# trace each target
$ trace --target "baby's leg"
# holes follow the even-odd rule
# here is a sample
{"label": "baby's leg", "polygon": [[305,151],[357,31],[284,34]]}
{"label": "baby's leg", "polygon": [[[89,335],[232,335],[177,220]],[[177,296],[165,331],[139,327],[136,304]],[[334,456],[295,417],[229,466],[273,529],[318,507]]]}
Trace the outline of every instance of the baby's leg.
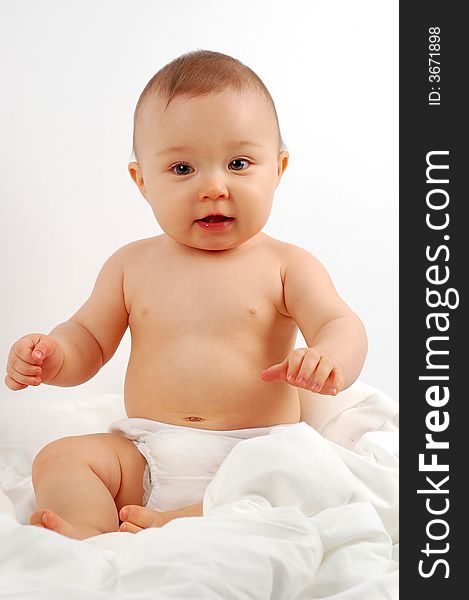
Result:
{"label": "baby's leg", "polygon": [[41,525],[73,538],[82,539],[107,532],[116,531],[119,525],[118,511],[126,504],[141,504],[143,496],[143,474],[146,461],[131,441],[116,434],[103,433],[62,438],[45,446],[36,457],[33,463],[32,478],[39,510],[33,514],[30,520],[31,524]]}

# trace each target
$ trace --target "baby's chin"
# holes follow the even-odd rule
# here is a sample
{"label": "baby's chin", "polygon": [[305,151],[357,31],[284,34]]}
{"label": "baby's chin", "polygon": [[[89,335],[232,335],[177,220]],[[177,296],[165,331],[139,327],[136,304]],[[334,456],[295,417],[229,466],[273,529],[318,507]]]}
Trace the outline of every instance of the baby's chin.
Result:
{"label": "baby's chin", "polygon": [[229,240],[220,236],[214,236],[210,239],[204,240],[189,238],[182,238],[166,233],[166,235],[179,245],[191,249],[216,253],[234,249],[248,247],[258,236],[259,232],[255,233],[255,234],[244,239],[234,239]]}
{"label": "baby's chin", "polygon": [[220,252],[233,249],[239,247],[245,243],[241,241],[233,243],[228,243],[221,240],[216,240],[209,243],[199,242],[194,242],[190,240],[187,241],[183,240],[180,241],[176,240],[180,244],[188,248],[192,248],[196,250],[199,250],[211,252]]}

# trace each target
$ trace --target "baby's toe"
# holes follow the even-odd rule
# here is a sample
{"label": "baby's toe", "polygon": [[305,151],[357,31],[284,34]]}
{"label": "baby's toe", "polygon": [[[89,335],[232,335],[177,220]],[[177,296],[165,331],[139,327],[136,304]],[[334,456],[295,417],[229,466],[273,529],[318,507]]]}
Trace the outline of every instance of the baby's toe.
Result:
{"label": "baby's toe", "polygon": [[39,511],[34,512],[31,516],[29,520],[30,525],[35,525],[39,526],[44,527],[44,525],[42,521],[43,510],[39,510]]}
{"label": "baby's toe", "polygon": [[75,528],[51,509],[43,509],[33,514],[29,522],[34,525],[40,525],[48,529],[69,537],[75,537]]}

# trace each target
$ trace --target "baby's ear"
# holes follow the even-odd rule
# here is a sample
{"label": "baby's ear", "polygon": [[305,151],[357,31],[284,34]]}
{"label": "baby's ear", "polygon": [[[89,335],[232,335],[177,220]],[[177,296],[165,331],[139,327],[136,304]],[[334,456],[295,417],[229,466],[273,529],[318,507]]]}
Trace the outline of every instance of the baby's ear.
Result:
{"label": "baby's ear", "polygon": [[130,175],[138,187],[143,196],[147,199],[145,184],[140,165],[136,162],[131,162],[128,164],[128,168]]}
{"label": "baby's ear", "polygon": [[289,155],[287,151],[283,151],[279,153],[278,164],[278,175],[279,181],[282,176],[284,172],[287,167],[289,160]]}

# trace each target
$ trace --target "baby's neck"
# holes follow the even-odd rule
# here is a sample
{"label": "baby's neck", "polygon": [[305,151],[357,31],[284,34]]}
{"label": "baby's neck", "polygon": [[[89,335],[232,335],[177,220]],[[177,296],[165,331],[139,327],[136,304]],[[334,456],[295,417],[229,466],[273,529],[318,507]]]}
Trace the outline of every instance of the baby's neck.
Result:
{"label": "baby's neck", "polygon": [[203,255],[229,254],[233,255],[242,253],[252,248],[265,240],[268,236],[261,231],[251,238],[242,243],[237,246],[230,248],[218,250],[211,250],[203,249],[187,245],[179,242],[165,233],[162,233],[166,243],[170,246],[180,251],[192,254],[199,254]]}

